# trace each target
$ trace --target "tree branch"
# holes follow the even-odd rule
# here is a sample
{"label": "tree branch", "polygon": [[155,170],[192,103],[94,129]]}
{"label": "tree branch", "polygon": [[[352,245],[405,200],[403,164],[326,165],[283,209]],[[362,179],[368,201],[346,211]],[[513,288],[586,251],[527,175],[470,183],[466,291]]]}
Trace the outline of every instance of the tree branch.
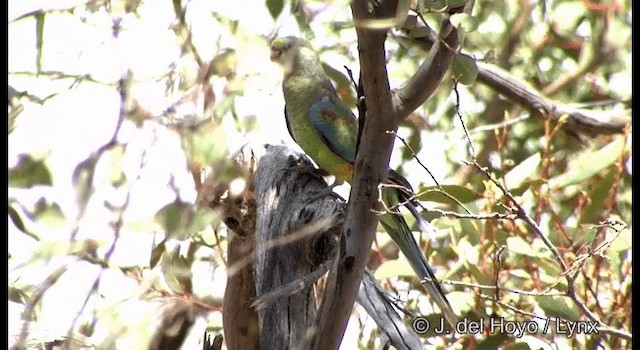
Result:
{"label": "tree branch", "polygon": [[[359,289],[362,276],[376,231],[378,218],[374,211],[378,202],[378,185],[386,180],[388,166],[394,139],[387,131],[396,129],[397,124],[393,118],[388,118],[393,114],[392,101],[386,68],[386,61],[384,45],[386,39],[387,29],[374,29],[356,25],[361,75],[367,113],[362,117],[358,150],[356,157],[351,191],[338,256],[329,276],[326,291],[334,291],[325,294],[320,312],[319,328],[312,345],[311,349],[337,349],[341,342]],[[397,2],[393,1],[380,2],[375,4],[366,0],[355,0],[351,5],[354,20],[356,24],[393,16],[397,7]]]}
{"label": "tree branch", "polygon": [[403,85],[393,91],[393,118],[397,125],[428,99],[440,84],[450,66],[452,61],[456,54],[452,49],[456,49],[459,43],[458,36],[458,31],[447,21],[443,22],[442,29],[438,37],[445,37],[440,41],[436,41],[432,47],[427,57],[420,66],[417,72],[410,77]]}
{"label": "tree branch", "polygon": [[538,91],[524,81],[518,79],[496,66],[487,63],[477,62],[478,68],[478,80],[488,85],[504,96],[532,111],[538,115],[558,121],[563,115],[567,115],[567,126],[572,130],[593,133],[610,134],[623,132],[624,128],[632,120],[622,112],[614,110],[606,111],[595,111],[583,108],[579,108],[566,104],[556,102],[545,97]]}
{"label": "tree branch", "polygon": [[[493,64],[481,62],[477,62],[478,72],[478,81],[488,86],[499,94],[533,112],[537,116],[558,121],[563,115],[567,115],[566,127],[573,131],[579,131],[594,134],[608,134],[623,133],[625,126],[632,121],[628,112],[617,110],[602,111],[576,107],[569,104],[564,104],[548,98],[529,84]],[[420,44],[425,49],[431,48],[436,41],[430,36],[419,38],[408,38],[413,42]]]}

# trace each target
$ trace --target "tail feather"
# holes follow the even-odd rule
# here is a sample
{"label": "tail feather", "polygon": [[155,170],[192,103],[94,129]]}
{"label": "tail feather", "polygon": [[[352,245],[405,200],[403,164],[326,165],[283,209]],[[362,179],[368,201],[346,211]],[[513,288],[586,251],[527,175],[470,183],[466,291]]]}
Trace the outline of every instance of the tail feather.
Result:
{"label": "tail feather", "polygon": [[[413,269],[421,280],[424,287],[428,293],[441,310],[449,323],[455,328],[458,318],[447,299],[438,282],[433,271],[413,235],[411,230],[402,215],[387,213],[380,218],[380,222],[409,261]],[[395,171],[389,170],[389,182],[394,185],[400,187],[388,192],[388,197],[393,194],[393,198],[387,198],[391,205],[401,203],[407,208],[414,217],[419,227],[423,233],[431,235],[435,234],[435,229],[419,213],[416,205],[411,198],[412,189],[407,180]]]}

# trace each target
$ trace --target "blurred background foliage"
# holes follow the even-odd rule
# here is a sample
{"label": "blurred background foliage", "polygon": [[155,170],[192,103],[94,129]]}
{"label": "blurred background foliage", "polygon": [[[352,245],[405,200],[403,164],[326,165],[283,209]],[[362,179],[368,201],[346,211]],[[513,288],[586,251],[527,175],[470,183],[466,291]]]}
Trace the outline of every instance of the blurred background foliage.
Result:
{"label": "blurred background foliage", "polygon": [[[317,49],[342,98],[355,107],[355,94],[345,66],[359,76],[356,37],[348,1],[257,0],[253,1],[14,1],[9,1],[8,90],[8,185],[9,343],[31,348],[68,341],[76,348],[146,348],[167,312],[177,305],[189,304],[198,315],[183,348],[201,348],[203,331],[221,332],[221,298],[226,281],[227,232],[218,214],[194,206],[205,175],[214,174],[219,181],[243,188],[228,157],[244,144],[281,143],[297,148],[285,130],[279,72],[269,63],[268,42],[275,34],[305,36]],[[530,320],[532,314],[578,321],[582,313],[567,297],[532,295],[502,291],[500,306],[490,300],[494,292],[471,286],[477,284],[559,295],[567,291],[567,283],[544,243],[521,221],[478,219],[484,215],[507,215],[505,196],[496,185],[462,161],[474,157],[512,193],[550,239],[576,274],[575,293],[602,322],[616,329],[631,332],[631,129],[612,134],[583,134],[562,128],[562,123],[538,118],[477,81],[474,60],[495,64],[555,101],[630,116],[631,82],[631,1],[512,0],[508,1],[477,1],[472,15],[451,20],[461,29],[463,58],[454,63],[453,73],[463,85],[446,78],[433,96],[403,123],[397,134],[407,143],[397,142],[391,165],[409,178],[442,235],[420,238],[440,278],[459,282],[444,287],[455,310],[474,319],[495,314],[513,320]],[[428,52],[412,40],[435,28],[448,1],[412,2],[409,18],[391,31],[386,44],[391,88],[401,85],[417,68]],[[379,234],[371,266],[387,288],[415,315],[430,315],[435,311],[412,277],[411,269],[385,235]],[[631,345],[618,337],[581,335],[570,338],[552,333],[516,338],[486,333],[481,336],[461,335],[456,347],[505,348],[621,348]],[[343,348],[381,348],[384,337],[359,308],[343,340]],[[443,346],[444,338],[424,335],[425,345]],[[473,152],[466,138],[461,120],[471,136]]]}

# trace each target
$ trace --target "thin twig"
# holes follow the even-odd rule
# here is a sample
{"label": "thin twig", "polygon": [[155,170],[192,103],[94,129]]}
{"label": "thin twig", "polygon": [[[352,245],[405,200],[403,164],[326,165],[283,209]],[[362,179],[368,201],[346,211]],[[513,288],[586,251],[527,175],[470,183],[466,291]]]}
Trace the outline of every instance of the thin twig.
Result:
{"label": "thin twig", "polygon": [[[462,208],[468,213],[471,213],[469,209],[461,202],[456,198],[451,195],[446,191],[444,189],[438,182],[435,177],[426,166],[422,162],[417,156],[416,152],[413,149],[404,138],[400,137],[396,132],[392,131],[388,131],[388,133],[392,134],[402,142],[407,148],[411,152],[412,156],[418,163],[430,176],[440,191],[444,195],[460,206]],[[417,199],[418,195],[417,194],[413,194],[410,199]],[[410,193],[411,193],[410,189],[405,189]]]}
{"label": "thin twig", "polygon": [[456,98],[456,103],[454,104],[454,108],[458,117],[459,118],[470,147],[472,159],[474,160],[477,159],[475,148],[472,141],[469,133],[464,122],[462,115],[460,111],[460,98],[457,86],[458,86],[458,82],[456,80],[453,85],[453,90],[455,94]]}

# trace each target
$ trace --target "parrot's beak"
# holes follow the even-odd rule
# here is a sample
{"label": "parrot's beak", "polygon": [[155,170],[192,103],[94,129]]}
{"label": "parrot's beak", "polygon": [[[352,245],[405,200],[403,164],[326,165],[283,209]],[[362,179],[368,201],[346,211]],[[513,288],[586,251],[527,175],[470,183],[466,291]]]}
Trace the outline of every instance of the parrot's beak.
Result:
{"label": "parrot's beak", "polygon": [[271,61],[274,61],[278,59],[282,55],[282,51],[275,49],[271,49],[270,56]]}

